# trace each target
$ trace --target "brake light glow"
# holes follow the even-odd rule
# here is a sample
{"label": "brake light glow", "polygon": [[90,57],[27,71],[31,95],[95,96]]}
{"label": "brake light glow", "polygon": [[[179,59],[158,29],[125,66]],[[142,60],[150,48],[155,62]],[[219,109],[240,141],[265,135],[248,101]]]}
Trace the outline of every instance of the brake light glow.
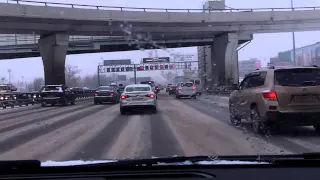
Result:
{"label": "brake light glow", "polygon": [[154,98],[154,94],[148,94],[145,96],[152,98]]}
{"label": "brake light glow", "polygon": [[114,95],[113,91],[110,95],[110,96],[114,96]]}
{"label": "brake light glow", "polygon": [[192,90],[196,90],[196,86],[192,86]]}
{"label": "brake light glow", "polygon": [[277,95],[276,92],[272,91],[268,91],[270,92],[263,92],[262,94],[265,99],[272,100],[276,100],[277,99]]}
{"label": "brake light glow", "polygon": [[98,96],[98,93],[94,93],[94,96]]}
{"label": "brake light glow", "polygon": [[126,95],[121,95],[121,99],[125,99],[129,96]]}
{"label": "brake light glow", "polygon": [[178,90],[182,90],[182,87],[179,87]]}
{"label": "brake light glow", "polygon": [[171,87],[170,90],[173,90]]}

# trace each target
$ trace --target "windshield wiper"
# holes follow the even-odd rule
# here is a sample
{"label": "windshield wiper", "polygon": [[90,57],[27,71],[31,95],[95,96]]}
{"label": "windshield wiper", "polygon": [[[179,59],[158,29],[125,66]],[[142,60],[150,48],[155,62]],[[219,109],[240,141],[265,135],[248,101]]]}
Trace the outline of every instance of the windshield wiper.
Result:
{"label": "windshield wiper", "polygon": [[[187,157],[183,156],[171,157],[160,158],[144,159],[130,159],[120,160],[113,162],[93,164],[88,164],[84,166],[141,166],[164,165],[189,165],[198,164],[199,162],[211,162],[219,164],[219,161],[231,161],[229,162],[235,161],[250,162],[273,163],[277,163],[300,162],[306,162],[310,160],[320,162],[320,152],[318,153],[306,153],[298,154],[276,155],[251,155],[229,156],[195,156]],[[78,166],[83,166],[82,164]],[[204,163],[209,164],[211,163]]]}
{"label": "windshield wiper", "polygon": [[0,170],[3,171],[5,169],[12,170],[27,169],[40,168],[41,166],[41,161],[35,160],[15,160],[13,161],[0,161]]}

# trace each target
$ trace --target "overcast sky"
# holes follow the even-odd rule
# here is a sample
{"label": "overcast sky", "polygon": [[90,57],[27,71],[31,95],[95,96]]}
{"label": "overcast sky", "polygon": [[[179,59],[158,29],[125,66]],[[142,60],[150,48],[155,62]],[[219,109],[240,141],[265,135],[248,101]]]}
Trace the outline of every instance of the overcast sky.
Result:
{"label": "overcast sky", "polygon": [[[262,60],[266,63],[270,57],[276,56],[278,52],[292,49],[292,33],[275,33],[273,34],[256,34],[253,41],[239,52],[239,60],[244,60],[252,58],[258,58]],[[122,0],[115,0],[117,1],[104,0],[47,0],[47,2],[73,3],[82,4],[100,5],[113,6],[140,7],[177,8],[201,8],[203,0]],[[138,63],[142,58],[150,55],[145,51],[129,51],[127,52],[121,52],[103,53],[91,54],[73,55],[67,56],[67,64],[76,65],[81,69],[82,74],[91,74],[95,72],[97,64],[103,59],[131,59]],[[12,77],[13,81],[16,81],[24,76],[24,80],[30,80],[36,77],[43,77],[43,66],[40,58],[23,58],[25,59],[5,60],[0,60],[0,77],[4,76],[4,77],[8,78],[8,69],[12,69]],[[290,7],[290,0],[226,0],[227,7],[238,8],[259,8],[282,7]],[[314,31],[310,32],[296,32],[296,47],[300,47],[320,41],[320,35],[319,31]],[[294,7],[320,6],[320,0],[294,0]],[[196,48],[190,47],[192,48],[181,48],[172,50],[171,52],[184,53],[192,53],[196,54]],[[168,56],[170,53],[159,50],[157,51],[159,56]]]}

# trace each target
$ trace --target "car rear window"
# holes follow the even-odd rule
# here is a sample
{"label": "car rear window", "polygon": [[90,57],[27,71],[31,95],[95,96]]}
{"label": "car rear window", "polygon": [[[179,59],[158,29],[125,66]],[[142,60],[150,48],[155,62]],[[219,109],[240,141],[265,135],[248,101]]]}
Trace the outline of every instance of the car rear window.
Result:
{"label": "car rear window", "polygon": [[111,90],[109,91],[114,90],[110,87],[99,87],[98,86],[97,91],[102,90],[108,90],[106,91]]}
{"label": "car rear window", "polygon": [[309,86],[320,85],[320,69],[304,68],[298,68],[296,69],[288,69],[275,71],[275,85],[288,86]]}
{"label": "car rear window", "polygon": [[193,85],[193,83],[186,83],[182,85],[185,87],[192,87]]}
{"label": "car rear window", "polygon": [[127,87],[125,91],[127,92],[142,91],[150,91],[150,87]]}
{"label": "car rear window", "polygon": [[7,86],[0,86],[0,90],[9,90],[9,87]]}
{"label": "car rear window", "polygon": [[44,87],[43,91],[62,91],[62,87],[60,86],[48,86]]}

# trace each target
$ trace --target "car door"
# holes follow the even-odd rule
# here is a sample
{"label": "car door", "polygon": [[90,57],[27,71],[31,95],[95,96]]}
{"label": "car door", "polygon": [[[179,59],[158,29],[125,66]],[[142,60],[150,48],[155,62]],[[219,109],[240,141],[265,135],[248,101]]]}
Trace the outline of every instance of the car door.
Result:
{"label": "car door", "polygon": [[266,72],[252,72],[254,73],[250,73],[246,79],[246,86],[243,88],[241,96],[241,106],[240,108],[243,113],[241,114],[243,115],[242,117],[247,119],[251,116],[250,115],[251,104],[254,102],[255,98],[254,93],[255,95],[255,89],[256,91],[258,87],[259,88],[264,85],[265,78],[266,76]]}
{"label": "car door", "polygon": [[236,91],[233,97],[234,97],[233,102],[235,109],[235,113],[242,118],[246,115],[243,112],[243,111],[248,100],[247,101],[245,93],[247,92],[247,90],[248,84],[250,80],[250,76],[248,76],[244,78],[244,79],[241,83],[238,89],[238,91]]}

